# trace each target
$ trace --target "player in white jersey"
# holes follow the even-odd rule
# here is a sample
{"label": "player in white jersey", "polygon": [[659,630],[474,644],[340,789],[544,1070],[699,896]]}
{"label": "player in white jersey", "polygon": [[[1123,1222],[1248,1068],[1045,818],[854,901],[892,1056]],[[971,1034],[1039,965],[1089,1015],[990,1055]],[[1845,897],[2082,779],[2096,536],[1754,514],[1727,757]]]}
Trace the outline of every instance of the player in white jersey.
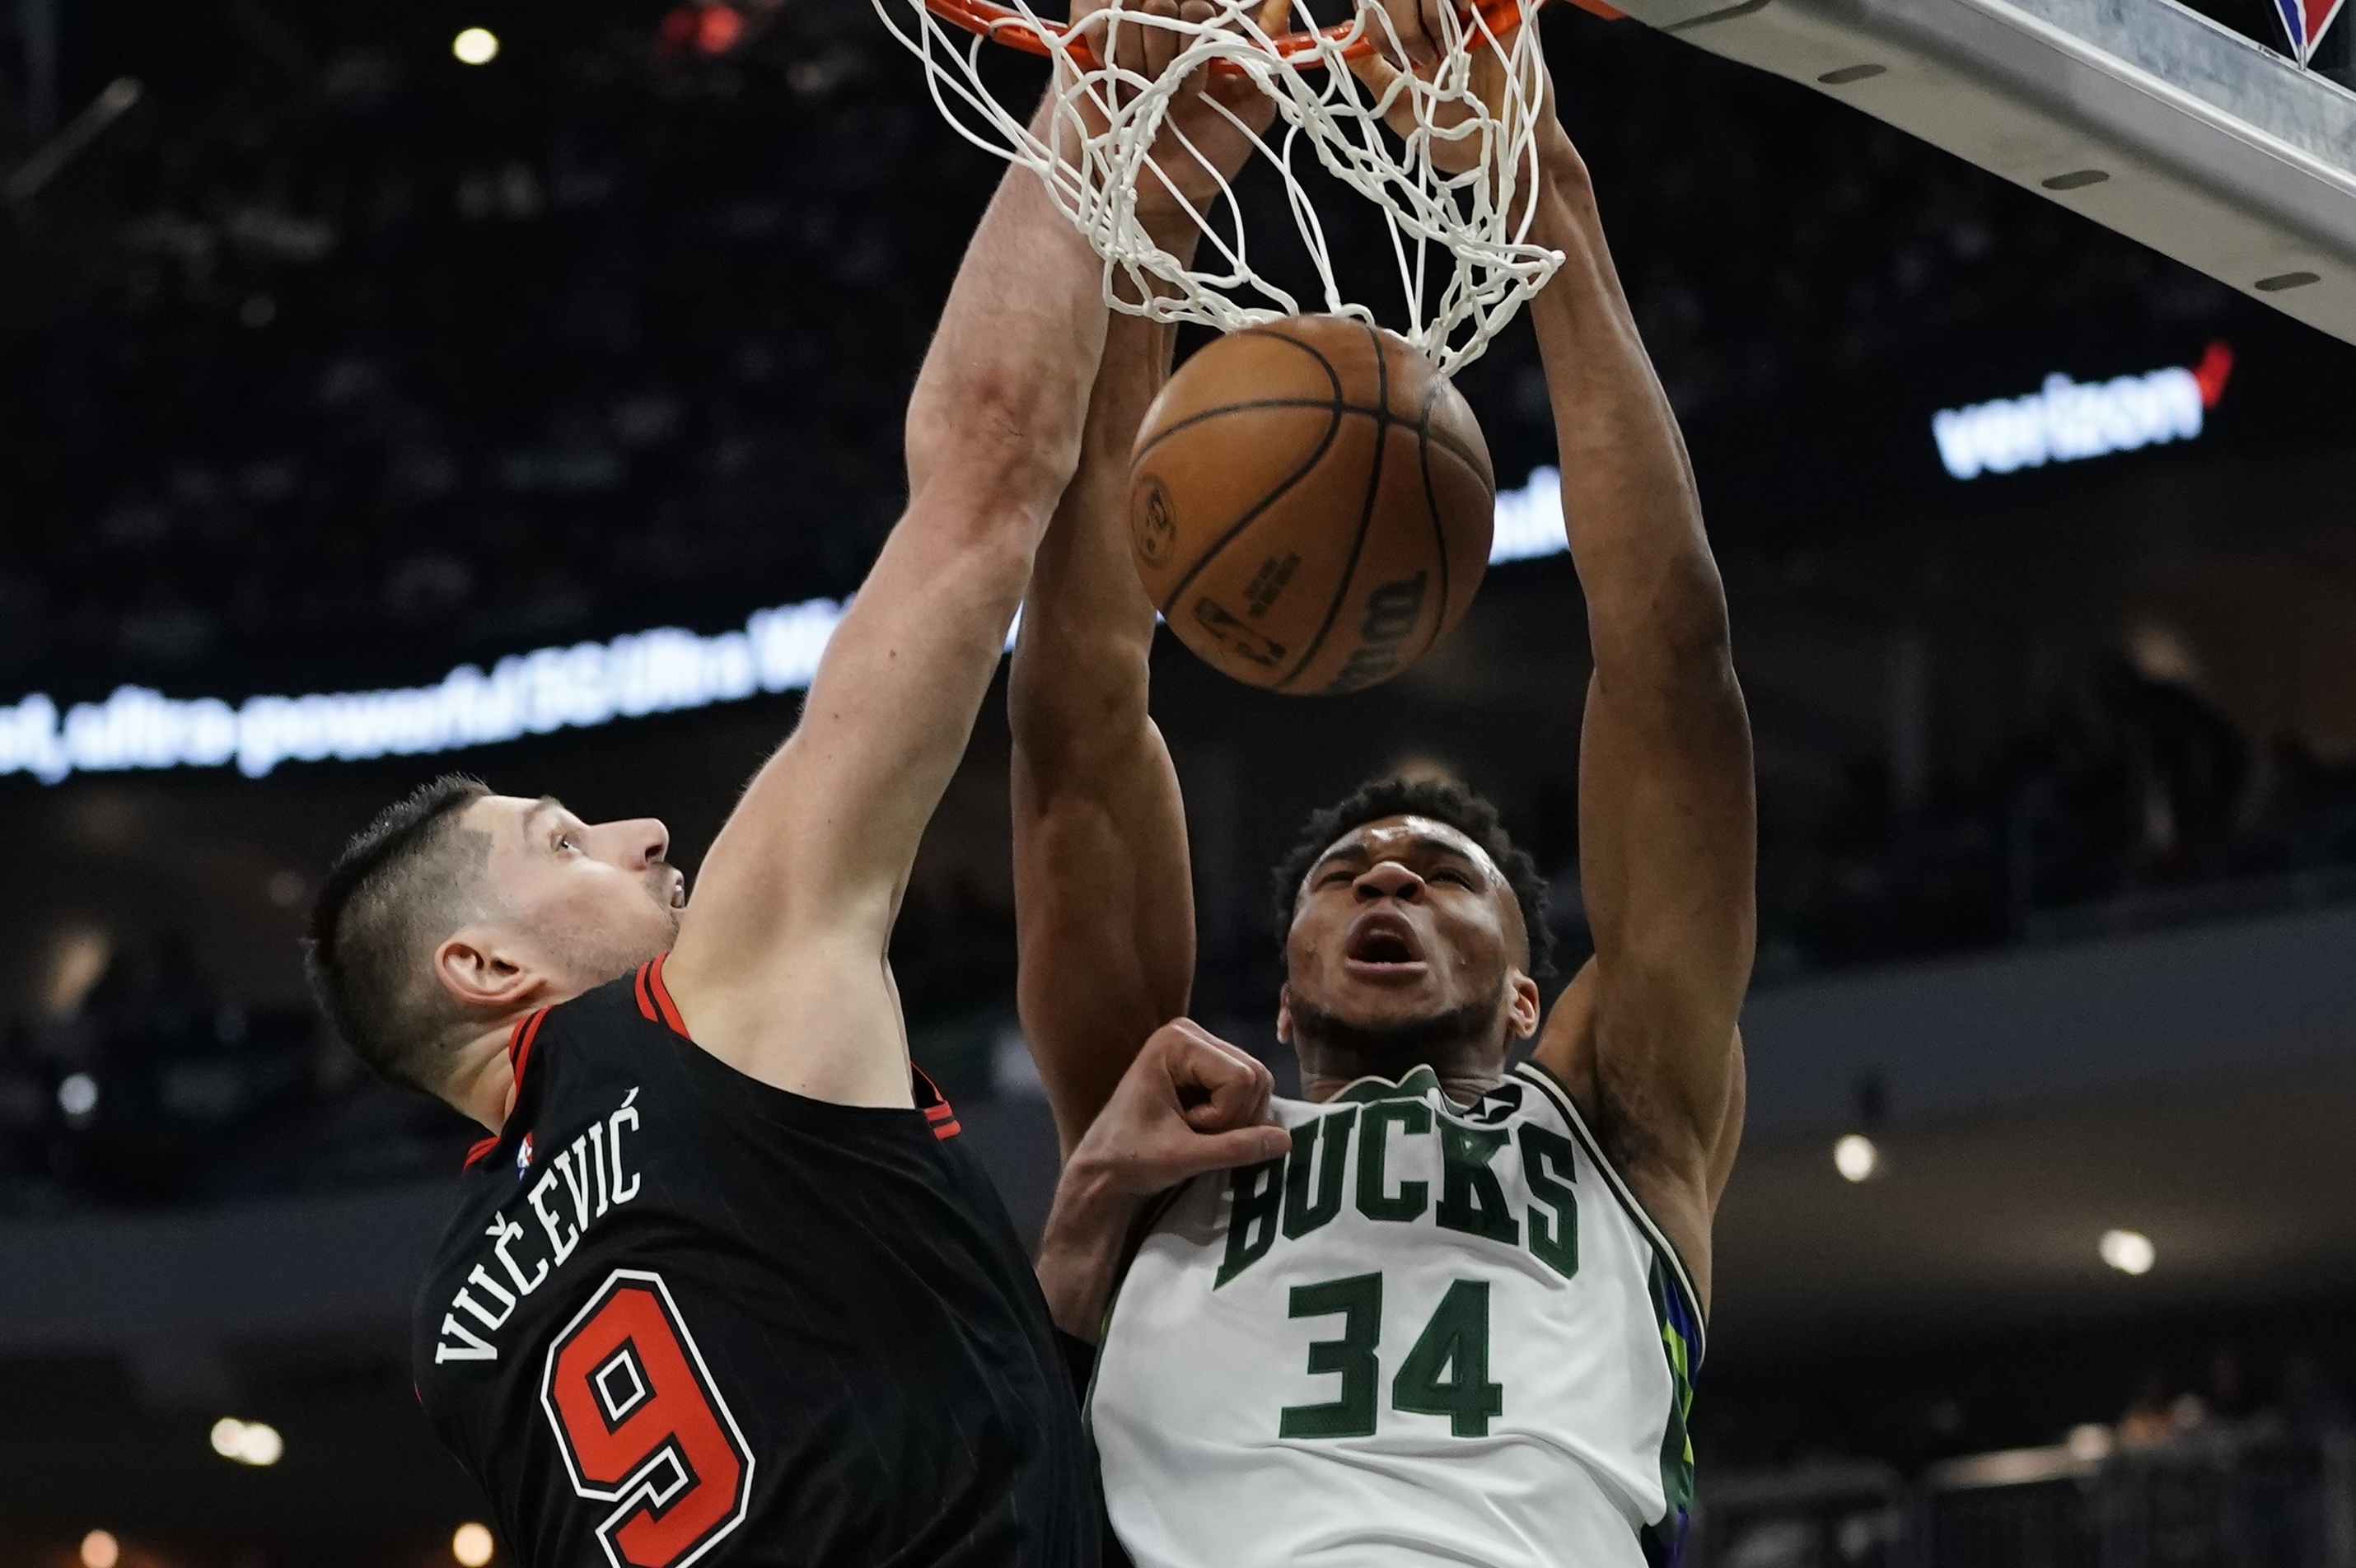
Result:
{"label": "player in white jersey", "polygon": [[[1536,238],[1569,258],[1530,307],[1556,418],[1569,539],[1584,594],[1594,661],[1579,745],[1580,892],[1596,954],[1547,1010],[1543,883],[1484,802],[1456,786],[1378,780],[1314,818],[1278,880],[1286,966],[1277,1031],[1300,1055],[1303,1097],[1264,1113],[1293,1132],[1287,1154],[1240,1153],[1266,1092],[1240,1054],[1183,1021],[1194,954],[1184,825],[1175,777],[1145,709],[1152,613],[1130,567],[1122,526],[1129,444],[1169,362],[1165,329],[1116,317],[1094,392],[1082,465],[1036,561],[1011,687],[1022,1009],[1070,1154],[1039,1263],[1059,1325],[1103,1345],[1089,1403],[1114,1529],[1141,1568],[1436,1563],[1612,1568],[1673,1558],[1693,1478],[1685,1427],[1709,1287],[1711,1220],[1739,1140],[1743,1087],[1737,1019],[1752,957],[1754,819],[1748,724],[1730,660],[1725,603],[1681,441],[1609,260],[1584,164],[1552,122],[1540,142]],[[1387,0],[1418,69],[1437,54],[1414,0]],[[1531,744],[1568,753],[1572,737],[1532,734]]]}

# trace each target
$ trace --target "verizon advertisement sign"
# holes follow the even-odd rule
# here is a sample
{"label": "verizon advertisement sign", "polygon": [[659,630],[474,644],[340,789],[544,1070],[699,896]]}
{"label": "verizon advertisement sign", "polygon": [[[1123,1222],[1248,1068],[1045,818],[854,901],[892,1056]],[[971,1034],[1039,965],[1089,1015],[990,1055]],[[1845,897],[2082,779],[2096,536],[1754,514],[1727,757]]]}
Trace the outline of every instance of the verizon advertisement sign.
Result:
{"label": "verizon advertisement sign", "polygon": [[2207,411],[2217,406],[2232,371],[2233,357],[2229,344],[2211,342],[2199,366],[2168,368],[2099,382],[2080,383],[2059,372],[2049,375],[2036,392],[1935,412],[1931,430],[1944,467],[1957,481],[2091,458],[2201,436]]}

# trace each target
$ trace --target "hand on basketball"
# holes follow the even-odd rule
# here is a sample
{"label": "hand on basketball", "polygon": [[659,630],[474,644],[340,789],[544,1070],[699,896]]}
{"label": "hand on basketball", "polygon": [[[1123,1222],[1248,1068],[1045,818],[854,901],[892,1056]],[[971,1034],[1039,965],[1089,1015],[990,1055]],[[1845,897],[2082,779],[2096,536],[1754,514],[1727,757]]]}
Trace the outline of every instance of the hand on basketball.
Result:
{"label": "hand on basketball", "polygon": [[1269,1119],[1273,1080],[1266,1065],[1190,1020],[1180,1018],[1152,1035],[1073,1155],[1070,1168],[1111,1193],[1142,1200],[1203,1173],[1252,1164],[1280,1157],[1290,1148],[1290,1134]]}

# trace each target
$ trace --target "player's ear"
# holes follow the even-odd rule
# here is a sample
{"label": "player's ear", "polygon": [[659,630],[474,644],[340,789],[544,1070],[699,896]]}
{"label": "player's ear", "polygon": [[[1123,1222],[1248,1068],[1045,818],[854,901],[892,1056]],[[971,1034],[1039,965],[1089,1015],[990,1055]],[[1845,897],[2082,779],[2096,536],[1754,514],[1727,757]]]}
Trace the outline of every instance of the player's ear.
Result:
{"label": "player's ear", "polygon": [[1290,989],[1289,983],[1280,987],[1280,1004],[1276,1025],[1277,1040],[1283,1044],[1291,1044],[1291,1023],[1290,1008]]}
{"label": "player's ear", "polygon": [[1509,970],[1508,982],[1509,997],[1507,1008],[1511,1036],[1516,1040],[1527,1040],[1537,1033],[1542,1019],[1542,994],[1537,983],[1521,970]]}
{"label": "player's ear", "polygon": [[454,933],[435,948],[433,962],[436,979],[447,994],[467,1009],[497,1011],[519,1003],[542,984],[542,978],[526,965],[495,929],[474,925]]}

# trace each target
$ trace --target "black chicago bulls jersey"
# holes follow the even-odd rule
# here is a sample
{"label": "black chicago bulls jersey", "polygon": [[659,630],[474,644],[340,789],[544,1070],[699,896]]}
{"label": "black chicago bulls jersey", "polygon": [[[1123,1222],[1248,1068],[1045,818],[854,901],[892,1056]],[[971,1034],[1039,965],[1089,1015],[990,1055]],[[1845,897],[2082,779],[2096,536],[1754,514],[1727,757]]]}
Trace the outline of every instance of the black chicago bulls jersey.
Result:
{"label": "black chicago bulls jersey", "polygon": [[503,1131],[469,1157],[459,1206],[418,1301],[413,1339],[419,1393],[438,1432],[486,1489],[509,1546],[531,1568],[685,1568],[686,1564],[929,1567],[955,1564],[1091,1568],[1098,1559],[1101,1509],[1070,1379],[1028,1260],[948,1104],[919,1077],[916,1110],[858,1108],[817,1102],[750,1080],[691,1042],[664,988],[660,963],[522,1021],[509,1047],[519,1093]]}

